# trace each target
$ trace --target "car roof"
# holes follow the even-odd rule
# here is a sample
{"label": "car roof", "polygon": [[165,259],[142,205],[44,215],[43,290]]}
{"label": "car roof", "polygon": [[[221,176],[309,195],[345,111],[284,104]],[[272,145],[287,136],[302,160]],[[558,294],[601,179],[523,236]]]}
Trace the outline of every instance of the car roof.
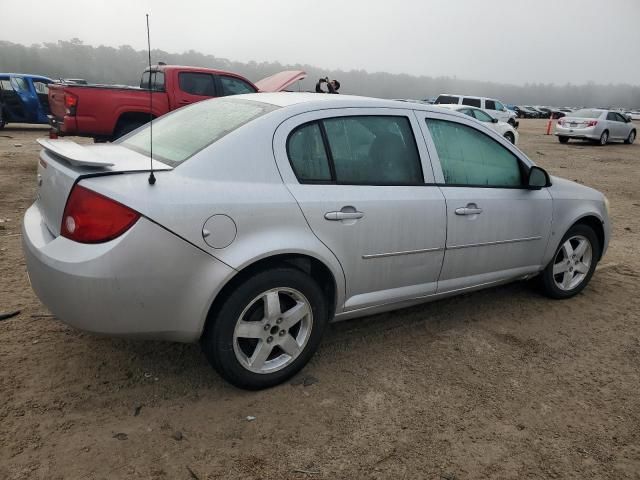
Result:
{"label": "car roof", "polygon": [[453,96],[466,98],[475,99],[482,99],[495,100],[495,99],[491,97],[475,96],[470,95],[458,94],[443,93],[438,96]]}
{"label": "car roof", "polygon": [[276,92],[272,93],[260,93],[237,95],[232,98],[244,99],[273,105],[284,108],[298,106],[304,106],[306,110],[316,110],[334,108],[390,108],[418,110],[433,112],[441,112],[448,109],[444,109],[440,106],[422,103],[349,95],[340,95],[305,92]]}
{"label": "car roof", "polygon": [[7,76],[22,77],[26,77],[34,79],[39,79],[43,80],[54,81],[50,78],[45,76],[31,74],[15,73],[0,73],[0,76]]}

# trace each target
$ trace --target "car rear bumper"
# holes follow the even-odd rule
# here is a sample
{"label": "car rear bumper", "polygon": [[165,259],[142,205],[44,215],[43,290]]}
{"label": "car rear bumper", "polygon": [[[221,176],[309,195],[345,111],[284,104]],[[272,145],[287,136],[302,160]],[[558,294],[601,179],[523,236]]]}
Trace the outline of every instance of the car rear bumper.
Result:
{"label": "car rear bumper", "polygon": [[600,133],[597,127],[577,128],[570,128],[561,126],[556,124],[554,135],[558,136],[562,136],[572,138],[584,139],[597,140],[600,138]]}
{"label": "car rear bumper", "polygon": [[77,123],[75,118],[66,116],[62,118],[57,117],[53,115],[47,115],[48,121],[50,126],[57,134],[62,136],[69,135],[75,135],[77,131]]}
{"label": "car rear bumper", "polygon": [[147,219],[143,217],[126,233],[114,240],[100,244],[81,244],[60,236],[54,237],[45,225],[37,202],[26,211],[23,226],[23,246],[29,278],[33,289],[42,302],[62,321],[78,329],[106,335],[138,337],[186,342],[195,341],[200,337],[209,308],[215,296],[234,272],[230,267]]}

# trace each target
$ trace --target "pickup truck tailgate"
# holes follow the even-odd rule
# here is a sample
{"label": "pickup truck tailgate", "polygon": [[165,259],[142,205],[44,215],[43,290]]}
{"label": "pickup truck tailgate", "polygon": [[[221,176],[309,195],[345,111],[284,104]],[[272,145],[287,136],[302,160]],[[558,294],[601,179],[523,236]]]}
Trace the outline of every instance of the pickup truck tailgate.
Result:
{"label": "pickup truck tailgate", "polygon": [[65,110],[64,93],[64,85],[51,84],[49,87],[49,100],[50,114],[59,119],[63,118],[66,112]]}
{"label": "pickup truck tailgate", "polygon": [[[60,228],[67,199],[75,183],[84,176],[93,176],[145,172],[150,170],[150,161],[148,157],[117,144],[93,145],[82,145],[66,140],[57,140],[39,139],[38,143],[44,147],[40,154],[37,175],[38,187],[36,201],[49,231],[55,236],[60,235]],[[153,165],[154,171],[171,170],[172,168],[154,159]]]}

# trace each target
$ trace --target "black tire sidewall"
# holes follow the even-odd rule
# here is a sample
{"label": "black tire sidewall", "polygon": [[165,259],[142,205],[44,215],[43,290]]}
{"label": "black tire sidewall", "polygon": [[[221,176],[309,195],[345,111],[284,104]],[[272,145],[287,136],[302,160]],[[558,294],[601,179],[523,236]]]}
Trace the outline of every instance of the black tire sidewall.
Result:
{"label": "black tire sidewall", "polygon": [[564,136],[559,136],[558,139],[560,143],[568,143],[569,139],[568,137]]}
{"label": "black tire sidewall", "polygon": [[[316,351],[328,321],[328,309],[322,290],[310,276],[298,269],[282,267],[263,271],[249,277],[230,293],[208,321],[201,340],[202,347],[206,357],[223,378],[237,387],[253,390],[271,387],[283,382],[303,368]],[[310,303],[313,315],[313,324],[311,334],[303,351],[292,363],[282,370],[268,374],[259,374],[246,370],[237,359],[233,347],[233,334],[237,320],[244,309],[255,297],[266,291],[278,287],[289,287],[300,291]]]}
{"label": "black tire sidewall", "polygon": [[[592,277],[598,262],[601,248],[598,238],[593,229],[586,225],[580,224],[571,227],[563,237],[556,249],[551,260],[541,275],[543,292],[549,297],[557,299],[564,299],[573,297],[582,291],[588,284]],[[592,252],[592,262],[588,273],[581,283],[572,290],[563,290],[557,287],[554,281],[553,274],[553,267],[554,261],[559,251],[566,240],[577,235],[581,235],[588,239],[591,244]]]}
{"label": "black tire sidewall", "polygon": [[[603,146],[607,144],[609,140],[609,132],[605,130],[601,135],[599,140],[598,141],[598,145]],[[606,133],[606,140],[603,144],[602,140]]]}
{"label": "black tire sidewall", "polygon": [[515,138],[511,132],[506,132],[504,136],[506,140],[513,144],[515,139]]}

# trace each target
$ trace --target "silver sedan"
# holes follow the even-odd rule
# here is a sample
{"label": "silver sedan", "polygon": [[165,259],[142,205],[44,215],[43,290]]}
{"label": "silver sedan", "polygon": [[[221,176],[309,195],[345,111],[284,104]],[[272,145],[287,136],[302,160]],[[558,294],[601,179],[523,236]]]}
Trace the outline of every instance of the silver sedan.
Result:
{"label": "silver sedan", "polygon": [[583,109],[568,114],[557,122],[554,134],[557,136],[560,143],[566,143],[571,139],[579,139],[595,141],[600,145],[605,145],[613,140],[622,141],[628,144],[632,144],[635,140],[637,132],[636,127],[628,117],[624,116],[618,112],[600,109]]}
{"label": "silver sedan", "polygon": [[328,321],[371,315],[537,275],[542,291],[552,298],[569,298],[584,289],[607,248],[610,234],[608,204],[602,193],[566,180],[550,177],[504,137],[467,115],[428,105],[347,96],[287,93],[261,94],[206,100],[153,121],[153,161],[151,157],[151,129],[146,125],[113,144],[82,145],[66,140],[40,140],[37,199],[23,217],[23,245],[32,288],[59,319],[77,328],[102,334],[200,343],[207,358],[222,376],[239,387],[258,389],[278,384],[299,371],[314,354]]}

